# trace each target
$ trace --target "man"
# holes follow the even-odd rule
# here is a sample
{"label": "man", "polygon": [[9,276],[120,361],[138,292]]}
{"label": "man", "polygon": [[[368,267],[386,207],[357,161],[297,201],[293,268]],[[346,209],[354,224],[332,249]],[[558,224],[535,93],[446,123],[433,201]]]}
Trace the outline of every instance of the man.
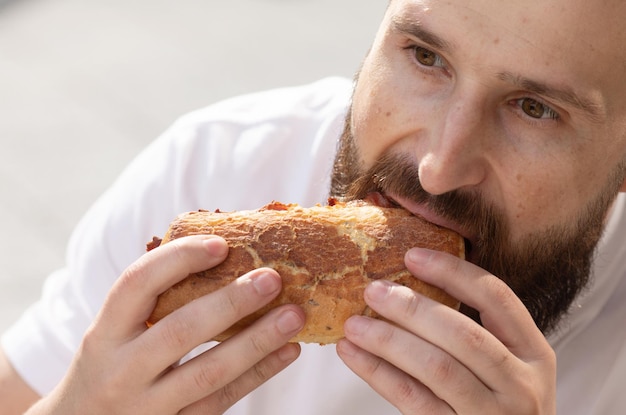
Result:
{"label": "man", "polygon": [[[238,401],[231,413],[389,413],[393,406],[403,413],[581,413],[617,413],[626,403],[620,389],[626,374],[626,336],[624,330],[626,283],[626,199],[626,148],[625,33],[621,28],[626,6],[618,1],[549,0],[528,2],[392,0],[351,95],[350,84],[338,79],[231,100],[187,116],[144,152],[82,221],[71,240],[68,267],[50,278],[42,299],[4,336],[0,400],[6,413],[17,413],[47,393],[28,413],[222,413]],[[243,316],[269,302],[280,291],[280,276],[270,269],[254,270],[226,288],[185,307],[148,330],[143,324],[158,294],[193,271],[212,267],[223,260],[228,249],[219,237],[188,237],[139,257],[139,245],[164,229],[176,213],[201,207],[227,210],[258,207],[271,199],[308,204],[323,201],[330,185],[332,194],[360,197],[372,190],[383,192],[398,205],[461,233],[469,242],[468,262],[419,248],[408,251],[405,264],[415,277],[438,286],[463,301],[463,314],[440,306],[407,289],[380,280],[365,291],[366,302],[391,322],[353,316],[346,324],[346,337],[336,348],[285,344],[304,324],[301,310],[292,305],[277,308],[237,337],[174,364],[187,353]]]}

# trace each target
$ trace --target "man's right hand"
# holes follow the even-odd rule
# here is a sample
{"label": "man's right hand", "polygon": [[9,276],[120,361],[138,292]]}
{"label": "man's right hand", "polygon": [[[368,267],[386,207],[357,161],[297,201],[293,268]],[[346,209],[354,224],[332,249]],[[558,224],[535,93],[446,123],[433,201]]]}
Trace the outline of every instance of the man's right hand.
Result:
{"label": "man's right hand", "polygon": [[257,269],[241,277],[227,287],[192,302],[167,316],[149,329],[144,324],[155,304],[158,295],[188,275],[217,265],[226,258],[228,247],[222,238],[194,236],[173,241],[149,252],[128,268],[114,285],[95,321],[87,332],[66,376],[52,393],[37,403],[27,414],[83,414],[87,409],[90,414],[167,414],[222,413],[236,402],[294,361],[300,353],[299,345],[286,343],[303,327],[305,318],[302,309],[292,305],[282,306],[273,310],[250,327],[180,366],[176,364],[184,355],[275,298],[281,289],[281,277],[271,269]]}

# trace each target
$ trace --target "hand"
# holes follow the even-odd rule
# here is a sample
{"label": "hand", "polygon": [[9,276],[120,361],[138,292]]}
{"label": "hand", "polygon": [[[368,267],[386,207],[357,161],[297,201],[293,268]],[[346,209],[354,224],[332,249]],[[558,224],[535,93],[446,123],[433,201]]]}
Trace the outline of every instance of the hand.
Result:
{"label": "hand", "polygon": [[241,333],[181,365],[175,365],[183,356],[199,345],[218,334],[243,317],[271,301],[281,290],[281,279],[274,270],[258,269],[243,276],[225,288],[192,302],[169,315],[147,330],[144,323],[154,306],[159,294],[191,273],[210,268],[223,261],[229,249],[222,238],[197,236],[176,240],[151,251],[127,269],[112,288],[101,311],[86,334],[67,375],[59,386],[27,413],[64,414],[117,414],[167,414],[222,413],[235,402],[295,360],[300,350],[298,344],[286,344],[304,325],[304,312],[296,306],[283,306],[272,311]]}
{"label": "hand", "polygon": [[407,288],[384,281],[376,281],[366,289],[365,298],[370,307],[395,324],[359,316],[351,317],[345,324],[346,337],[338,345],[338,353],[347,365],[381,395],[405,414],[555,414],[556,362],[554,353],[522,303],[503,281],[472,264],[447,254],[416,248],[408,252],[405,262],[410,272],[427,283],[438,286],[461,301],[480,312],[483,327],[464,315],[425,297]]}

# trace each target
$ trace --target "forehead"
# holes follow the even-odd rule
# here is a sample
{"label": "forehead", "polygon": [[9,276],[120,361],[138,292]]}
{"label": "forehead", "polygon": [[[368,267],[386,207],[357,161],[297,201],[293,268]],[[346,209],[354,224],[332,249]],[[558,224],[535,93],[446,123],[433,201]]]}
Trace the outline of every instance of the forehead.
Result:
{"label": "forehead", "polygon": [[432,18],[453,21],[455,25],[470,26],[501,36],[514,36],[538,47],[560,46],[558,49],[564,52],[587,49],[592,52],[610,51],[613,56],[618,49],[623,57],[625,51],[626,31],[623,27],[626,19],[626,3],[622,0],[536,0],[514,1],[490,0],[392,0],[389,8],[391,13],[404,15],[418,19]]}

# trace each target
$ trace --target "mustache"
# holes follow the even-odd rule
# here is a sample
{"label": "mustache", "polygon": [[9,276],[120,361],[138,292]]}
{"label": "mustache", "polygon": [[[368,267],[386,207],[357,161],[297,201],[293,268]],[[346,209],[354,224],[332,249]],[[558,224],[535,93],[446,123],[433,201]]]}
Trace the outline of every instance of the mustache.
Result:
{"label": "mustache", "polygon": [[347,190],[346,195],[347,199],[362,199],[370,192],[379,192],[383,194],[397,196],[425,206],[437,215],[455,222],[471,235],[476,245],[484,245],[488,240],[491,245],[496,239],[501,244],[505,242],[501,236],[508,234],[503,214],[484,200],[480,192],[458,189],[443,194],[435,195],[428,193],[421,184],[417,167],[407,156],[390,154],[385,154],[366,171],[357,176]]}

